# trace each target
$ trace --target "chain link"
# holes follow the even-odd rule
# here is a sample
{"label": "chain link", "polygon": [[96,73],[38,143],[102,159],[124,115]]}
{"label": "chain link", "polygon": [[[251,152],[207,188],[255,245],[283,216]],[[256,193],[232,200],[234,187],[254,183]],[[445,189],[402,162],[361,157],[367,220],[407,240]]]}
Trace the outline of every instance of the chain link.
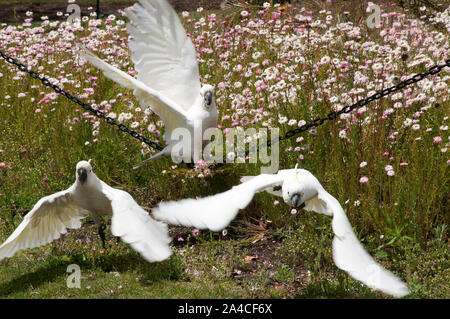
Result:
{"label": "chain link", "polygon": [[[352,112],[354,109],[362,107],[376,100],[378,100],[394,92],[399,91],[412,84],[419,82],[430,75],[438,74],[444,67],[450,67],[450,59],[446,59],[445,64],[440,65],[436,65],[421,73],[416,74],[410,78],[399,83],[393,86],[377,92],[366,98],[358,101],[351,105],[347,105],[340,110],[331,112],[325,117],[316,119],[309,123],[305,124],[300,127],[287,131],[278,141],[284,140],[298,135],[304,132],[321,125],[328,120],[331,121],[343,114]],[[50,87],[56,92],[64,96],[73,102],[79,105],[96,116],[105,120],[108,124],[116,126],[118,130],[129,134],[134,138],[148,145],[153,148],[161,151],[163,148],[156,142],[150,140],[136,131],[129,128],[126,125],[119,123],[114,119],[105,115],[100,111],[87,104],[56,85],[51,83],[48,79],[29,69],[22,63],[0,51],[0,55],[5,61],[18,67],[21,71],[29,73],[32,78],[40,80],[44,86]],[[273,142],[268,140],[266,147],[272,146]],[[249,155],[250,150],[246,150],[246,156]]]}
{"label": "chain link", "polygon": [[4,60],[13,65],[17,66],[19,70],[29,73],[32,78],[40,80],[44,86],[52,88],[55,92],[64,96],[71,101],[79,105],[84,109],[89,112],[93,114],[97,117],[105,120],[109,124],[117,127],[118,130],[129,134],[134,138],[148,145],[154,149],[161,151],[164,148],[156,142],[150,140],[136,131],[129,128],[125,125],[117,122],[114,118],[107,116],[101,111],[94,108],[87,103],[74,96],[60,87],[56,85],[51,83],[45,76],[41,75],[36,72],[31,70],[26,66],[15,59],[5,54],[4,52],[0,51],[0,55]]}

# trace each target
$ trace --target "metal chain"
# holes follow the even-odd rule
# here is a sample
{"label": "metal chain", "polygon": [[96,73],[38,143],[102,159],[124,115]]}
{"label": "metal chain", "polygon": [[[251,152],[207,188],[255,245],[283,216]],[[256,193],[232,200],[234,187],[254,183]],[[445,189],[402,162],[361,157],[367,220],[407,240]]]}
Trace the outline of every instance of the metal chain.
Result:
{"label": "metal chain", "polygon": [[160,151],[164,149],[156,142],[150,140],[141,134],[136,131],[129,128],[125,125],[117,122],[114,118],[107,116],[101,111],[94,108],[87,103],[74,96],[60,87],[56,85],[51,83],[45,76],[40,75],[36,72],[29,69],[23,64],[19,62],[14,58],[7,55],[4,52],[0,51],[0,55],[4,60],[13,65],[17,66],[19,70],[29,73],[33,79],[37,79],[41,81],[43,85],[51,88],[57,93],[63,95],[70,100],[81,106],[82,108],[98,117],[103,119],[109,124],[117,127],[119,131],[121,131],[130,134],[134,138],[150,146],[151,147]]}
{"label": "metal chain", "polygon": [[[311,122],[294,129],[288,131],[276,141],[267,141],[266,147],[270,147],[272,143],[291,138],[311,129],[319,126],[328,120],[334,120],[342,114],[349,113],[356,109],[364,106],[373,101],[378,100],[390,94],[403,89],[407,86],[418,82],[431,75],[438,74],[444,67],[450,67],[450,59],[446,59],[445,64],[440,65],[436,65],[421,73],[416,74],[410,78],[395,85],[378,92],[364,99],[362,99],[351,105],[347,105],[340,110],[331,112],[325,117],[321,118],[317,118]],[[72,95],[58,86],[51,83],[48,79],[34,71],[30,70],[22,63],[0,51],[0,56],[9,63],[17,66],[22,71],[29,73],[32,78],[40,80],[44,86],[50,87],[56,92],[67,97],[70,100],[76,103],[99,118],[105,119],[107,123],[116,126],[119,130],[128,134],[153,148],[161,151],[163,148],[159,144],[148,139],[139,133],[129,128],[125,125],[117,122],[112,118],[105,115],[100,111],[95,109],[91,106]],[[247,157],[252,150],[248,150],[245,153]]]}
{"label": "metal chain", "polygon": [[[362,99],[351,105],[347,105],[340,110],[331,112],[325,117],[321,118],[317,118],[311,122],[303,125],[300,127],[287,131],[284,135],[276,139],[268,140],[266,144],[259,145],[258,150],[266,147],[270,147],[271,145],[283,140],[291,138],[311,129],[321,125],[328,120],[334,120],[342,114],[352,112],[354,109],[362,107],[376,100],[378,100],[394,92],[404,89],[405,87],[418,82],[430,75],[438,74],[444,67],[450,67],[450,59],[446,59],[445,64],[440,65],[436,65],[430,68],[425,72],[416,74],[410,78],[390,87],[376,93],[364,99]],[[254,147],[245,151],[245,157],[248,157],[250,153],[256,152]]]}
{"label": "metal chain", "polygon": [[313,121],[309,123],[305,124],[298,128],[293,129],[287,132],[283,136],[279,138],[280,141],[286,139],[293,137],[299,134],[316,127],[322,125],[325,121],[330,120],[334,120],[342,114],[352,112],[354,109],[362,107],[368,104],[373,101],[378,100],[392,93],[396,92],[405,88],[405,87],[418,82],[431,75],[439,73],[442,69],[446,67],[450,67],[450,59],[446,59],[445,64],[440,65],[436,65],[432,67],[425,72],[416,74],[410,78],[397,84],[393,86],[377,92],[370,96],[364,99],[362,99],[351,105],[347,105],[340,110],[331,112],[325,117],[321,118],[317,118]]}

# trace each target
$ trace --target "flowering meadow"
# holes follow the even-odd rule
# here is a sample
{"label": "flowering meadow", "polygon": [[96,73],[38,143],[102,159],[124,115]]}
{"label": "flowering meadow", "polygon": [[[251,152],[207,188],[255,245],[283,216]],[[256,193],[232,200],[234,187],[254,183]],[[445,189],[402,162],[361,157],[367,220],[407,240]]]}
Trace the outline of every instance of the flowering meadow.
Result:
{"label": "flowering meadow", "polygon": [[[382,6],[381,26],[369,28],[365,19],[358,22],[343,21],[330,4],[324,10],[292,5],[266,5],[237,9],[232,12],[198,10],[180,13],[181,20],[197,50],[202,83],[214,84],[219,117],[218,126],[225,134],[232,128],[279,128],[281,134],[400,82],[450,58],[450,8],[431,16],[416,17],[393,5]],[[300,167],[310,170],[328,191],[339,200],[363,244],[381,263],[404,279],[415,297],[449,297],[448,236],[449,214],[449,144],[450,68],[405,89],[324,124],[302,135],[280,142],[280,169]],[[223,191],[238,183],[241,176],[259,174],[261,164],[237,163],[215,168],[199,162],[194,169],[172,163],[170,158],[160,159],[135,170],[130,167],[154,153],[148,146],[117,130],[4,61],[0,60],[0,242],[4,241],[40,197],[68,187],[74,180],[74,169],[77,161],[92,158],[96,174],[107,183],[129,191],[143,207],[150,208],[159,201],[209,195]],[[169,262],[171,272],[155,266],[163,281],[170,281],[178,295],[190,297],[381,296],[349,279],[333,265],[331,254],[331,221],[328,217],[290,208],[269,194],[259,194],[225,234],[193,233],[177,235],[174,239],[180,253]],[[98,20],[94,9],[77,24],[68,24],[60,11],[61,20],[52,21],[29,12],[24,23],[0,25],[0,49],[105,114],[163,145],[164,128],[161,120],[137,101],[132,92],[105,78],[102,73],[77,55],[75,43],[81,43],[107,62],[136,77],[128,46],[125,16],[111,15]],[[137,279],[136,270],[116,269],[113,262],[120,262],[113,249],[108,252],[111,266],[103,275],[94,275],[85,294],[95,293],[101,296],[147,296]],[[95,274],[104,257],[97,254],[95,237],[84,243],[75,232],[66,236],[73,245],[56,243],[46,246],[56,257],[43,268],[34,268],[34,273],[45,274],[54,266],[61,270],[67,258],[76,258]],[[239,241],[250,237],[252,243],[277,241],[283,243],[272,249],[281,263],[256,269],[252,279],[236,284],[232,278],[241,252]],[[8,274],[0,275],[0,296],[32,296],[27,284],[17,293],[11,283],[1,284],[28,271],[25,263],[15,265],[12,260],[0,262]],[[199,285],[201,276],[217,284],[216,288],[195,287],[183,290],[179,283],[188,278],[192,285]],[[129,286],[119,289],[109,271],[125,272],[122,278]],[[232,254],[229,263],[217,257],[217,250]],[[50,287],[42,289],[40,296],[52,296]],[[188,246],[193,237],[200,243],[199,247]],[[120,246],[120,254],[131,253],[125,246]],[[30,252],[26,251],[14,257],[25,259]],[[95,288],[95,278],[99,278],[104,286]],[[247,141],[261,137],[253,134]],[[29,277],[42,285],[38,278]]]}

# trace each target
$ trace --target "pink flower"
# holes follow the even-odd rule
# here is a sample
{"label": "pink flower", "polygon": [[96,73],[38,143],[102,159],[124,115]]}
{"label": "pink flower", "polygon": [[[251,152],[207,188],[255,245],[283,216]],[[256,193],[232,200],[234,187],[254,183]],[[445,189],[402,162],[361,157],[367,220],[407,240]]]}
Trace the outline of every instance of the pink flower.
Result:
{"label": "pink flower", "polygon": [[406,162],[403,162],[398,165],[400,166],[406,166],[410,165]]}
{"label": "pink flower", "polygon": [[196,165],[197,167],[202,168],[203,168],[207,166],[206,162],[202,159],[200,160],[196,163]]}
{"label": "pink flower", "polygon": [[364,184],[368,182],[368,180],[369,180],[367,176],[362,176],[364,177],[361,177],[359,181],[361,183],[359,184]]}
{"label": "pink flower", "polygon": [[0,168],[6,168],[7,166],[8,165],[4,162],[0,162]]}
{"label": "pink flower", "polygon": [[437,144],[442,142],[442,138],[439,136],[437,136],[433,138],[433,143]]}

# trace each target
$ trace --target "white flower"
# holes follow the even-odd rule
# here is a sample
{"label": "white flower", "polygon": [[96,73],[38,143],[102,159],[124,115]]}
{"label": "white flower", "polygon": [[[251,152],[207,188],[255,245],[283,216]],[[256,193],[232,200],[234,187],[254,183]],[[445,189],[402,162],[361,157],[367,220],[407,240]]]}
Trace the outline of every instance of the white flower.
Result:
{"label": "white flower", "polygon": [[323,56],[321,59],[321,63],[326,64],[330,62],[331,58],[328,56]]}
{"label": "white flower", "polygon": [[279,118],[278,122],[281,124],[283,124],[287,122],[288,120],[288,118],[283,116]]}
{"label": "white flower", "polygon": [[405,127],[409,127],[412,123],[413,122],[412,119],[408,118],[407,117],[403,123]]}
{"label": "white flower", "polygon": [[131,127],[132,129],[133,127],[133,129],[138,127],[139,126],[139,122],[136,121],[132,122]]}
{"label": "white flower", "polygon": [[150,132],[154,132],[156,129],[156,125],[152,123],[148,125],[147,130]]}
{"label": "white flower", "polygon": [[381,63],[375,63],[372,65],[372,69],[374,72],[378,72],[382,70],[383,66]]}
{"label": "white flower", "polygon": [[234,152],[229,152],[227,155],[227,159],[230,161],[234,161],[234,160],[236,156]]}

